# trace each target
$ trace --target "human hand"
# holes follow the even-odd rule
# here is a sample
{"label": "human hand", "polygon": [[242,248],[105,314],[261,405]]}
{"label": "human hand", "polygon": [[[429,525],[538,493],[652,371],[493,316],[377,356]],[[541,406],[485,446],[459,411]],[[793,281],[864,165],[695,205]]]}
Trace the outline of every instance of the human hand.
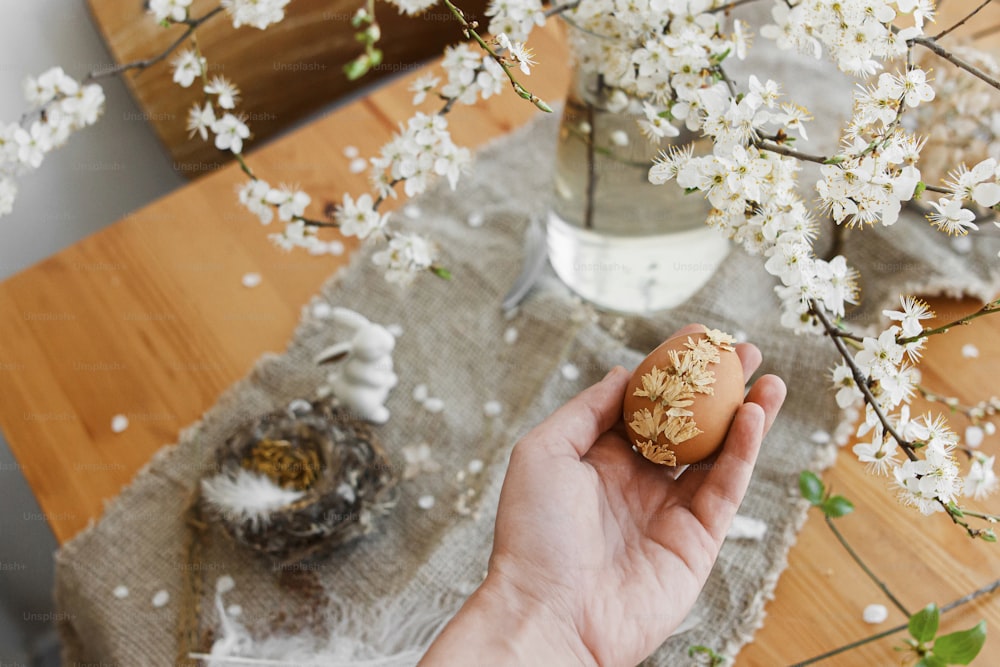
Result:
{"label": "human hand", "polygon": [[[657,648],[687,615],[703,587],[746,490],[761,443],[785,397],[784,383],[776,376],[764,376],[754,384],[735,417],[721,451],[674,479],[670,469],[651,463],[633,451],[621,424],[622,400],[630,373],[619,366],[539,424],[514,447],[500,497],[488,577],[428,652],[422,664],[460,664],[463,654],[474,660],[466,664],[571,665],[578,664],[635,665]],[[760,364],[760,353],[753,345],[736,346],[747,379]],[[679,334],[702,330],[694,325],[682,329]],[[462,653],[462,643],[475,653]]]}

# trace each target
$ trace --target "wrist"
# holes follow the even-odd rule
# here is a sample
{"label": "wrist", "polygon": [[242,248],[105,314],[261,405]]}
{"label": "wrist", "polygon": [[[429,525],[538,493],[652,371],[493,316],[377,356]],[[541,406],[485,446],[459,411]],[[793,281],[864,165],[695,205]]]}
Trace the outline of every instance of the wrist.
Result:
{"label": "wrist", "polygon": [[597,665],[596,661],[579,636],[571,619],[555,612],[551,606],[534,594],[525,592],[502,578],[491,574],[470,597],[433,643],[421,662],[419,667],[434,667],[438,665],[475,665],[479,667],[509,666],[570,667]]}

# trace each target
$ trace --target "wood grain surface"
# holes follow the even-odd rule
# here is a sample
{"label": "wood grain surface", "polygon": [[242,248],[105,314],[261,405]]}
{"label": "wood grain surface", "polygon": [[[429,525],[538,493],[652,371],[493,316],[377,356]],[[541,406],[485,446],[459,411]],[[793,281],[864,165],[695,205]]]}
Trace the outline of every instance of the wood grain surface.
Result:
{"label": "wood grain surface", "polygon": [[[377,2],[376,15],[386,39],[380,42],[385,60],[359,82],[348,81],[341,67],[363,51],[349,20],[364,3],[360,0],[296,0],[288,4],[285,20],[262,31],[248,25],[235,30],[227,15],[219,14],[198,28],[198,47],[208,62],[209,76],[223,75],[237,83],[243,96],[238,110],[247,114],[256,139],[264,140],[329,103],[380,78],[415,70],[420,62],[439,55],[443,46],[461,39],[460,29],[445,7],[436,5],[417,17],[406,16],[387,3]],[[143,115],[136,120],[149,123],[172,156],[175,169],[190,179],[218,169],[227,158],[210,143],[190,140],[185,126],[189,107],[205,97],[198,83],[184,90],[172,81],[171,57],[145,70],[123,76]],[[144,0],[86,0],[114,62],[121,64],[157,56],[184,32],[185,26],[162,27],[144,10]],[[219,4],[218,0],[194,0],[189,15],[197,19]],[[470,16],[481,16],[487,0],[472,0],[461,3]]]}
{"label": "wood grain surface", "polygon": [[[237,205],[233,189],[244,179],[234,165],[219,170],[0,284],[0,314],[7,326],[0,342],[0,423],[44,513],[24,520],[48,521],[62,542],[99,516],[104,502],[118,493],[157,450],[214,403],[221,391],[245,374],[261,353],[281,350],[292,333],[302,306],[344,259],[277,252],[265,239],[265,230]],[[856,503],[858,510],[837,525],[910,609],[953,600],[1000,575],[1000,547],[969,540],[943,516],[924,518],[896,504],[882,480],[867,475],[846,449],[824,480]],[[888,602],[847,557],[818,514],[812,512],[793,549],[762,629],[736,660],[739,666],[769,666],[793,663],[888,627],[903,617],[890,608],[889,621],[874,627],[861,622],[865,605]],[[409,75],[249,156],[261,176],[273,182],[298,182],[316,198],[308,213],[315,217],[344,191],[364,190],[364,177],[349,173],[343,147],[356,144],[363,154],[373,154],[410,110]],[[1000,317],[986,318],[931,342],[923,367],[925,384],[969,402],[998,392]],[[456,143],[473,146],[501,135],[539,112],[508,92],[478,107],[456,109],[451,117]],[[550,100],[559,101],[567,85],[564,44],[556,29],[547,28],[532,39],[541,63],[528,81],[532,90]],[[1000,655],[1000,603],[991,597],[946,615],[943,629],[967,628],[983,617],[991,624],[985,655]],[[830,665],[898,665],[897,636],[825,662]],[[937,300],[933,306],[946,317],[976,308],[975,303]],[[111,433],[111,418],[122,412],[132,423],[123,434]],[[260,287],[243,288],[240,276],[252,270],[263,275]],[[982,351],[978,359],[963,358],[959,349],[971,341]],[[992,436],[982,447],[995,454],[1000,436]],[[975,664],[997,664],[986,657]]]}

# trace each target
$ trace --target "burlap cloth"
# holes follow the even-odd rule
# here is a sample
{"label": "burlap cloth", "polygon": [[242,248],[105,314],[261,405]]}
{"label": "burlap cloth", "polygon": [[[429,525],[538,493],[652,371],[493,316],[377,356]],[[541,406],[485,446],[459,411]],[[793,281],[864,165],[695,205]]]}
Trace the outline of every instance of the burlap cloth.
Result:
{"label": "burlap cloth", "polygon": [[[761,372],[778,373],[789,385],[789,399],[764,446],[741,514],[763,520],[769,527],[763,540],[728,540],[696,607],[694,627],[664,643],[649,665],[688,665],[687,647],[700,643],[734,656],[758,626],[807,509],[795,491],[799,471],[824,467],[831,459],[832,445],[818,445],[809,437],[818,430],[832,431],[839,420],[826,372],[836,362],[832,346],[820,337],[797,337],[778,327],[773,279],[763,271],[760,260],[735,250],[708,284],[685,305],[650,318],[597,317],[549,275],[508,322],[498,305],[520,269],[522,234],[530,217],[546,211],[557,118],[552,114],[485,149],[456,192],[440,186],[418,200],[420,226],[439,241],[455,277],[451,283],[428,277],[407,291],[385,283],[369,267],[371,249],[361,251],[348,271],[332,279],[304,310],[301,323],[284,353],[264,355],[249,375],[229,389],[200,421],[181,433],[178,444],[165,447],[107,509],[102,519],[58,551],[56,591],[66,664],[97,662],[127,666],[173,664],[177,642],[174,629],[185,579],[193,566],[207,583],[201,609],[203,626],[214,627],[219,621],[211,595],[216,578],[228,573],[237,583],[224,602],[242,606],[240,622],[257,635],[282,629],[330,637],[345,662],[421,647],[482,578],[490,549],[495,508],[509,453],[518,436],[616,364],[632,366],[663,339],[687,322],[701,322],[732,332],[742,331],[764,352]],[[199,564],[186,563],[183,547],[187,532],[180,515],[203,470],[210,469],[214,447],[242,422],[314,393],[325,374],[312,363],[313,354],[346,334],[312,314],[311,306],[320,302],[354,308],[377,322],[402,326],[394,361],[401,380],[388,401],[393,417],[380,431],[395,464],[403,466],[402,447],[427,441],[442,469],[400,483],[398,504],[375,533],[337,553],[328,563],[299,572],[276,572],[213,529]],[[976,255],[957,256],[917,217],[898,223],[911,229],[880,243],[878,229],[850,235],[849,257],[865,273],[866,305],[851,315],[859,322],[875,317],[907,287],[987,295],[995,291],[996,281],[982,268],[995,262],[996,243]],[[445,403],[445,410],[433,415],[411,397],[420,382]],[[472,516],[456,512],[455,501],[471,480],[477,493]],[[486,462],[484,472],[460,482],[455,476],[474,458]],[[504,412],[495,420],[484,415],[483,404],[497,399]],[[150,600],[161,588],[172,594],[170,603],[155,609]],[[474,210],[486,216],[484,226],[472,229],[465,221]],[[437,500],[432,510],[419,509],[417,499],[428,493]],[[580,371],[578,379],[569,380],[560,368],[570,362]],[[506,344],[503,332],[512,325],[518,332],[516,343]],[[130,590],[127,598],[117,599],[112,590],[123,585]]]}

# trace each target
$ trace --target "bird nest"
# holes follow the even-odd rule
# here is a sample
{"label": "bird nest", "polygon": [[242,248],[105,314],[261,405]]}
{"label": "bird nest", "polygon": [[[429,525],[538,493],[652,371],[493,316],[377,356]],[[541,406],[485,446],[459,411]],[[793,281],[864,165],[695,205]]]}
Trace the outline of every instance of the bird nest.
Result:
{"label": "bird nest", "polygon": [[394,503],[397,478],[385,452],[370,426],[324,401],[295,401],[290,408],[265,415],[235,431],[217,453],[218,474],[202,483],[202,507],[208,517],[216,519],[236,541],[271,559],[275,564],[284,567],[322,559],[341,546],[374,530],[377,518],[387,513]]}

